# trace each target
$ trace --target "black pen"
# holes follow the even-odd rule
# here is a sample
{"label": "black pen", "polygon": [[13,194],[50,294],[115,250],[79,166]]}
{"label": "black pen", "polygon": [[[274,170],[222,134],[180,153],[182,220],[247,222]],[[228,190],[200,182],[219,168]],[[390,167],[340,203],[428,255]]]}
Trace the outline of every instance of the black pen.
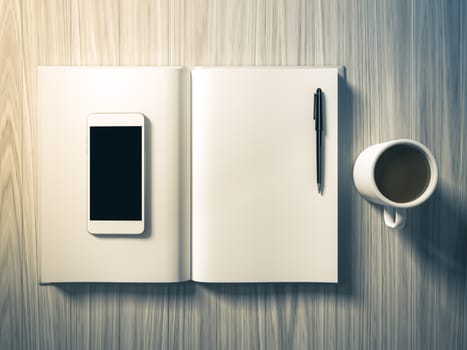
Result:
{"label": "black pen", "polygon": [[317,177],[317,181],[318,193],[322,194],[322,141],[323,119],[322,92],[322,91],[319,87],[314,95],[314,114],[316,137],[316,161]]}

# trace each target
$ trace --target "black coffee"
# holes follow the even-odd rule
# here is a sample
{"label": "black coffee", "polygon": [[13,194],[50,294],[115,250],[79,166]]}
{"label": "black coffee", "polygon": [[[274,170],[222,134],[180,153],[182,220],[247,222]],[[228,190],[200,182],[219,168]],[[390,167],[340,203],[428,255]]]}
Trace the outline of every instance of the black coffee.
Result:
{"label": "black coffee", "polygon": [[374,173],[376,185],[383,195],[394,202],[403,203],[412,201],[418,198],[426,189],[430,181],[430,167],[428,161],[425,156],[419,149],[414,146],[408,145],[396,145],[384,151],[376,162]]}

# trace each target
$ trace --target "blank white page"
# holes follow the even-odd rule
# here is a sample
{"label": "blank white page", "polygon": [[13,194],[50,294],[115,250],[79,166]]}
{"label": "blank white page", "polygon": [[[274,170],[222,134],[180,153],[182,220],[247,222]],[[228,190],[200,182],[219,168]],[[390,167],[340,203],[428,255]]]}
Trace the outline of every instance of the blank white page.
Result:
{"label": "blank white page", "polygon": [[[67,282],[176,282],[190,279],[189,174],[189,105],[189,74],[184,68],[168,67],[40,67],[38,73],[38,169],[40,253],[40,281],[44,283]],[[110,113],[138,112],[145,115],[146,193],[145,232],[141,235],[114,235],[99,236],[87,233],[87,116],[92,113]]]}
{"label": "blank white page", "polygon": [[[337,282],[338,188],[338,116],[337,110],[338,68],[243,68],[195,68],[192,72],[192,279],[205,282]],[[315,129],[313,117],[313,94],[319,86],[324,92],[325,117],[324,126],[324,194],[318,194],[316,179]]]}

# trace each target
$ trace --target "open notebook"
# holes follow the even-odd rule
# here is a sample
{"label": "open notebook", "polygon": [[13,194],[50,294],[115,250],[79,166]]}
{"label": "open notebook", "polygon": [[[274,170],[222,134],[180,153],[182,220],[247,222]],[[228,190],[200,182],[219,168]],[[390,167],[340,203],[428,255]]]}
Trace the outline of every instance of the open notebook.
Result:
{"label": "open notebook", "polygon": [[[203,282],[337,282],[338,190],[338,90],[339,68],[287,67],[199,67],[191,69],[168,67],[39,67],[38,164],[40,255],[40,283],[73,282],[174,282],[192,280]],[[138,112],[146,115],[147,151],[147,229],[142,236],[99,237],[88,233],[86,227],[87,194],[86,187],[86,118],[89,113]],[[324,183],[322,195],[317,192],[313,108],[313,94],[319,86],[324,92]]]}

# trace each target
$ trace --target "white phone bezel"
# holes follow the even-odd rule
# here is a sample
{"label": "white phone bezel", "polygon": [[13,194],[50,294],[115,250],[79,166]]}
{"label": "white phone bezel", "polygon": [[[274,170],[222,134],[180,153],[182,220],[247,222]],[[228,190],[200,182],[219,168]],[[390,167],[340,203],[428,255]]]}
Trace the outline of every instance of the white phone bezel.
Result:
{"label": "white phone bezel", "polygon": [[[108,234],[113,235],[117,234],[132,235],[142,234],[144,230],[145,196],[145,144],[144,115],[140,113],[96,113],[88,115],[87,128],[87,187],[87,209],[88,233],[103,235]],[[90,217],[90,128],[93,126],[142,126],[142,150],[141,154],[142,158],[142,216],[141,220],[91,220]]]}

